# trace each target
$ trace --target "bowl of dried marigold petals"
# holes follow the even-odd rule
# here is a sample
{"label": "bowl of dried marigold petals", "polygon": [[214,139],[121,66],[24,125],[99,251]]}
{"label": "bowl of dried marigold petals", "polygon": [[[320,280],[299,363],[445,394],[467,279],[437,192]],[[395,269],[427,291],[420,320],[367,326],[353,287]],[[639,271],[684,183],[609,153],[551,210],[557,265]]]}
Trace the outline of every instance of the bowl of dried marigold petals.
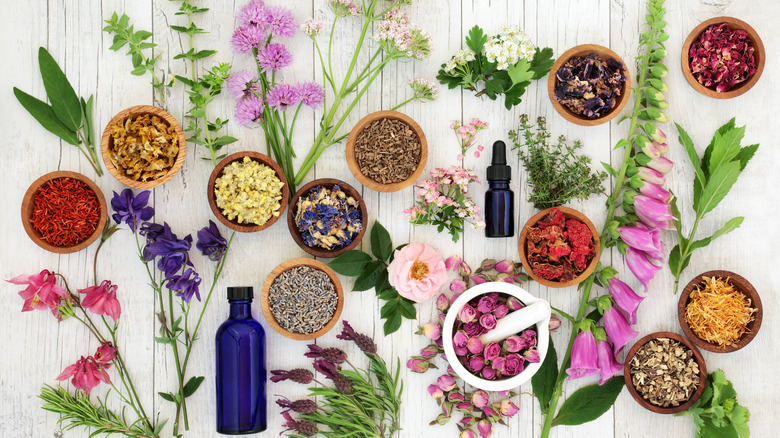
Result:
{"label": "bowl of dried marigold petals", "polygon": [[689,339],[701,349],[718,353],[727,353],[741,349],[751,342],[760,328],[763,315],[761,300],[755,288],[744,278],[732,272],[720,270],[713,270],[699,275],[690,281],[681,294],[678,304],[678,316],[682,330]]}
{"label": "bowl of dried marigold petals", "polygon": [[104,130],[101,142],[101,150],[106,168],[118,181],[127,186],[138,189],[149,189],[162,185],[171,179],[182,168],[186,152],[186,140],[180,124],[167,112],[154,106],[140,105],[125,109],[113,117]]}
{"label": "bowl of dried marigold petals", "polygon": [[596,256],[600,250],[600,238],[594,225],[585,215],[578,211],[567,207],[554,207],[540,211],[528,220],[521,231],[519,239],[519,254],[525,270],[535,281],[547,287],[560,288],[576,285],[582,282],[595,270],[598,260]]}

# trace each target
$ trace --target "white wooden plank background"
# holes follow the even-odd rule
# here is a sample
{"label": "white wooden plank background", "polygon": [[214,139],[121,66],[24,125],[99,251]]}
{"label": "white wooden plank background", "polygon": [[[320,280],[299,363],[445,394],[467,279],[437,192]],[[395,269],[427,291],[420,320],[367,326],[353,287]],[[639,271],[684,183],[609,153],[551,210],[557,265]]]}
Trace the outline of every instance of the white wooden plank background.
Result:
{"label": "white wooden plank background", "polygon": [[[748,124],[746,142],[763,145],[725,201],[701,224],[700,234],[710,233],[731,216],[746,215],[744,226],[696,254],[683,280],[710,269],[728,269],[742,274],[759,289],[765,308],[764,324],[758,337],[746,349],[727,355],[703,352],[709,369],[723,368],[752,414],[753,437],[773,437],[774,407],[780,400],[772,386],[780,353],[771,343],[780,333],[773,317],[777,309],[775,264],[780,260],[776,244],[780,236],[773,215],[780,178],[771,166],[780,159],[773,140],[777,89],[777,47],[780,41],[774,20],[780,13],[780,2],[768,0],[668,0],[670,117],[688,130],[701,151],[716,128],[735,115],[739,125]],[[48,268],[67,275],[73,286],[89,282],[95,246],[67,257],[47,253],[33,244],[24,233],[19,215],[22,196],[33,179],[53,170],[72,170],[96,176],[76,150],[42,129],[16,102],[10,90],[14,85],[36,96],[44,96],[37,63],[37,48],[45,45],[64,69],[80,95],[95,94],[97,136],[114,113],[135,104],[158,104],[146,79],[131,76],[129,57],[108,50],[111,38],[101,32],[102,22],[114,11],[129,13],[136,28],[151,30],[163,54],[159,64],[166,78],[188,67],[172,58],[186,44],[167,27],[182,22],[175,14],[177,3],[161,0],[33,0],[24,2],[0,1],[0,58],[6,63],[0,73],[0,130],[6,139],[0,150],[2,220],[0,224],[0,279]],[[636,0],[427,0],[411,5],[410,15],[434,35],[434,51],[429,61],[391,64],[344,124],[345,131],[368,112],[390,108],[408,96],[407,78],[417,75],[433,78],[440,64],[464,44],[464,34],[476,23],[492,34],[504,23],[519,24],[539,45],[552,47],[557,55],[576,44],[593,43],[610,46],[632,67],[637,53],[637,26],[642,23],[646,7]],[[41,383],[52,383],[64,367],[97,348],[95,342],[74,322],[57,323],[45,312],[20,313],[19,287],[2,282],[1,325],[4,333],[0,358],[0,437],[52,437],[59,429],[56,415],[42,412],[37,396]],[[500,102],[480,101],[459,91],[441,90],[438,102],[405,106],[404,110],[424,128],[430,144],[428,168],[451,165],[458,150],[448,126],[450,120],[478,117],[492,125],[480,138],[485,145],[504,138],[521,113],[547,116],[552,133],[580,139],[595,162],[620,159],[610,149],[628,128],[615,122],[587,129],[568,123],[552,110],[543,80],[530,86],[521,105],[507,112]],[[123,311],[119,341],[146,406],[170,419],[173,410],[155,394],[175,386],[169,352],[151,341],[158,327],[153,314],[154,300],[141,265],[135,261],[131,234],[117,233],[102,251],[98,274],[118,284]],[[748,22],[760,33],[769,54],[763,78],[748,94],[732,100],[713,100],[698,94],[685,81],[679,69],[679,52],[685,37],[701,20],[720,15],[734,16]],[[214,361],[213,334],[226,315],[225,287],[248,283],[258,288],[272,268],[286,259],[304,255],[289,236],[284,220],[261,233],[237,236],[213,303],[207,313],[190,373],[208,378],[195,397],[189,399],[191,436],[214,436]],[[516,258],[516,239],[489,240],[470,230],[458,244],[426,227],[413,228],[404,221],[401,210],[412,203],[411,190],[386,195],[362,189],[371,219],[383,222],[396,242],[418,241],[433,245],[445,255],[460,253],[473,265],[485,258]],[[153,193],[157,221],[167,221],[179,235],[195,232],[212,218],[204,193],[211,166],[196,145],[191,145],[181,174]],[[554,437],[689,437],[694,432],[689,419],[652,414],[639,407],[624,390],[613,408],[598,420],[582,426],[555,428]],[[382,356],[404,361],[427,343],[413,333],[417,325],[407,320],[393,336],[382,337],[376,297],[369,293],[348,293],[343,316],[358,330],[375,335]],[[438,374],[419,375],[404,371],[403,430],[398,436],[456,436],[456,425],[428,428],[438,409],[424,389]],[[245,3],[239,0],[201,2],[212,9],[196,21],[211,33],[196,37],[198,47],[220,50],[211,60],[229,62],[237,69],[253,67],[250,57],[233,54],[229,46],[236,11]],[[680,331],[676,318],[676,297],[671,294],[672,277],[665,268],[651,283],[650,295],[640,310],[638,329],[642,335],[659,330]],[[310,366],[302,356],[306,344],[285,339],[268,328],[267,368]],[[672,139],[670,158],[678,164],[668,177],[670,187],[679,197],[686,227],[691,226],[691,171],[677,142]],[[527,393],[518,400],[521,410],[508,428],[498,428],[493,437],[538,437],[542,421],[535,401]],[[300,33],[291,40],[296,67],[285,71],[285,80],[321,80],[310,41]],[[339,177],[358,187],[344,162],[342,144],[324,153],[310,177]],[[269,385],[269,430],[262,436],[278,436],[282,422],[271,395],[303,396],[306,389],[294,384]],[[228,150],[265,150],[262,131],[241,128],[231,121],[224,132],[241,139]],[[268,1],[272,4],[288,3],[298,20],[330,17],[326,3],[320,0]],[[561,308],[573,311],[579,299],[574,289],[550,290],[531,283],[526,288]],[[518,160],[514,159],[517,224],[522,224],[532,213]],[[299,122],[295,137],[296,150],[305,152],[313,139],[320,113],[306,113]],[[358,28],[347,21],[338,31],[335,60],[346,59]],[[170,90],[164,107],[181,121],[188,105],[181,87]],[[600,226],[606,216],[601,198],[574,204]],[[218,98],[209,111],[222,117],[232,117],[233,101],[226,96]],[[108,174],[96,181],[107,195],[124,188]],[[466,158],[465,165],[483,174],[490,154]],[[432,302],[418,307],[421,323],[436,315]],[[195,262],[204,278],[211,277],[213,267],[199,258]],[[565,347],[568,326],[553,337],[559,350]],[[334,332],[317,341],[323,345],[341,345]],[[565,385],[567,394],[594,379]],[[609,254],[619,270],[627,271],[619,255]],[[70,431],[64,437],[88,436],[82,431]],[[672,232],[665,234],[665,243],[673,244]],[[671,123],[664,131],[673,139]],[[348,291],[353,281],[342,279]]]}

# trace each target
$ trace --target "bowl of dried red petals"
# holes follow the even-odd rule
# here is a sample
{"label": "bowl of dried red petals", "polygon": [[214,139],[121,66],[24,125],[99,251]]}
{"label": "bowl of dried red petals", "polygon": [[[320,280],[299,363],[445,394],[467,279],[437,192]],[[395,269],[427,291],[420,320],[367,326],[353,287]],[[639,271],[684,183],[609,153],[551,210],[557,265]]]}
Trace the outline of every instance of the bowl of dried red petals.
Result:
{"label": "bowl of dried red petals", "polygon": [[683,45],[681,55],[681,67],[686,79],[695,90],[709,97],[721,99],[733,98],[743,94],[753,87],[760,77],[764,68],[766,55],[763,44],[757,32],[747,23],[732,17],[716,17],[700,23],[689,35]]}
{"label": "bowl of dried red petals", "polygon": [[524,226],[519,237],[519,254],[525,270],[535,281],[547,287],[560,288],[576,285],[585,280],[595,269],[598,262],[596,255],[600,252],[600,238],[594,225],[585,215],[578,211],[567,207],[553,207],[541,211],[529,219]]}
{"label": "bowl of dried red petals", "polygon": [[732,272],[720,270],[712,270],[699,275],[690,281],[681,294],[678,304],[678,318],[684,334],[698,347],[708,351],[719,353],[729,353],[745,347],[756,335],[760,328],[763,315],[762,303],[756,289],[743,277]]}
{"label": "bowl of dried red petals", "polygon": [[425,167],[427,160],[427,140],[420,126],[411,117],[396,111],[378,111],[370,114],[361,119],[350,132],[346,145],[346,156],[349,169],[357,180],[366,187],[379,192],[395,192],[409,186],[419,178]]}
{"label": "bowl of dried red petals", "polygon": [[671,414],[685,411],[701,397],[706,385],[706,364],[700,351],[685,337],[673,332],[654,332],[640,339],[628,352],[624,366],[624,377],[627,389],[631,395],[642,407],[653,412],[663,414]]}
{"label": "bowl of dried red petals", "polygon": [[139,105],[125,109],[113,117],[104,130],[101,141],[101,151],[106,168],[122,184],[135,189],[150,189],[161,185],[172,179],[182,167],[186,152],[186,139],[180,124],[168,112],[153,106]]}
{"label": "bowl of dried red petals", "polygon": [[44,175],[33,182],[24,195],[21,211],[22,222],[25,230],[34,243],[48,251],[59,254],[67,254],[82,250],[99,238],[107,221],[107,207],[105,198],[99,187],[90,179],[79,173],[67,171],[56,171]]}

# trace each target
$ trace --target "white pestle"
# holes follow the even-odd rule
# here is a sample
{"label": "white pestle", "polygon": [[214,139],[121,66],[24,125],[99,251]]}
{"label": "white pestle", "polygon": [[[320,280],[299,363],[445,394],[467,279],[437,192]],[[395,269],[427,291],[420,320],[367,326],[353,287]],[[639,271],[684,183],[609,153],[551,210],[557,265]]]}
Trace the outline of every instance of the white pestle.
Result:
{"label": "white pestle", "polygon": [[485,345],[491,342],[496,342],[501,341],[526,329],[549,317],[551,313],[551,308],[547,302],[541,300],[533,303],[525,307],[508,314],[504,317],[498,320],[495,328],[480,336],[479,340]]}

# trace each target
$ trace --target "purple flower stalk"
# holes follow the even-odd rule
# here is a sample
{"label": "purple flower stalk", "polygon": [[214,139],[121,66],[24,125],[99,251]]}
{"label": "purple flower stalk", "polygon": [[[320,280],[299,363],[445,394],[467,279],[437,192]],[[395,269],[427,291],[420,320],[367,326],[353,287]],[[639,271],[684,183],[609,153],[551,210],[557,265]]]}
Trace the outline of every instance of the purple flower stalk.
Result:
{"label": "purple flower stalk", "polygon": [[304,384],[308,384],[312,382],[314,377],[311,371],[306,369],[298,368],[291,370],[272,370],[270,379],[274,384],[283,381],[290,380],[297,383]]}
{"label": "purple flower stalk", "polygon": [[609,339],[615,347],[615,352],[619,353],[624,346],[630,341],[636,337],[639,333],[633,330],[624,316],[614,306],[604,312],[603,321],[606,332]]}
{"label": "purple flower stalk", "polygon": [[373,340],[369,337],[363,334],[357,333],[349,324],[345,319],[343,322],[343,329],[341,333],[337,335],[337,339],[344,340],[353,341],[365,354],[370,355],[376,354],[377,348]]}
{"label": "purple flower stalk", "polygon": [[300,103],[300,97],[295,87],[287,84],[279,84],[269,90],[266,99],[267,104],[274,109],[281,111],[285,111],[289,106],[293,106]]}
{"label": "purple flower stalk", "polygon": [[628,315],[629,324],[636,324],[636,313],[639,305],[644,299],[644,298],[635,293],[632,288],[620,280],[616,277],[614,277],[609,280],[609,287],[612,298],[618,308]]}
{"label": "purple flower stalk", "polygon": [[204,256],[208,257],[211,261],[219,261],[225,253],[227,249],[227,241],[221,234],[215,223],[211,220],[209,220],[209,226],[205,227],[198,231],[197,238],[196,248],[202,252]]}
{"label": "purple flower stalk", "polygon": [[303,355],[306,357],[315,359],[320,358],[332,364],[338,365],[344,363],[347,359],[347,355],[343,350],[336,348],[323,348],[315,344],[308,344],[309,351]]}
{"label": "purple flower stalk", "polygon": [[147,221],[154,216],[154,208],[147,206],[150,194],[150,190],[145,190],[138,193],[138,195],[134,195],[130,188],[123,190],[120,195],[115,192],[111,202],[111,206],[115,213],[112,217],[117,224],[126,223],[134,233],[139,222],[143,221]]}
{"label": "purple flower stalk", "polygon": [[661,269],[661,267],[655,265],[650,262],[644,252],[628,247],[626,250],[626,264],[633,274],[637,277],[644,287],[644,292],[647,292],[648,284],[650,280],[654,277],[655,273]]}
{"label": "purple flower stalk", "polygon": [[660,239],[661,230],[657,229],[649,229],[633,226],[625,226],[617,229],[621,240],[629,246],[643,252],[654,259],[659,260],[664,260],[664,246]]}
{"label": "purple flower stalk", "polygon": [[600,378],[598,384],[602,385],[615,375],[619,374],[623,367],[623,364],[619,363],[615,358],[615,354],[612,349],[608,341],[603,340],[599,340],[597,344],[597,361],[600,372]]}
{"label": "purple flower stalk", "polygon": [[595,338],[590,330],[586,330],[579,333],[576,337],[573,344],[571,356],[571,366],[566,371],[570,379],[576,379],[598,373],[599,371],[597,360],[597,348]]}
{"label": "purple flower stalk", "polygon": [[272,43],[258,49],[257,59],[259,68],[265,73],[269,73],[279,71],[292,63],[292,55],[286,46],[281,44]]}

